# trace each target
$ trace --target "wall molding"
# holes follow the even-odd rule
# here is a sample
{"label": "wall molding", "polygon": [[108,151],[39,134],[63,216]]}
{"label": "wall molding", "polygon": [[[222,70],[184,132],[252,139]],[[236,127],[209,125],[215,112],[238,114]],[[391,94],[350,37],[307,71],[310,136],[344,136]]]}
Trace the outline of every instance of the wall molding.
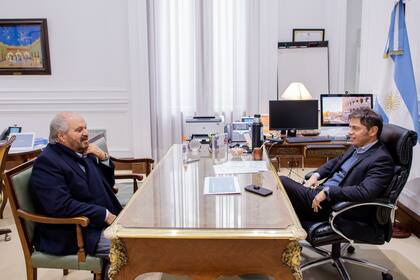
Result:
{"label": "wall molding", "polygon": [[44,88],[38,87],[40,88],[0,88],[0,93],[9,93],[13,92],[20,93],[28,92],[45,93],[66,92],[66,93],[73,92],[81,93],[82,92],[97,92],[101,93],[105,92],[109,93],[110,92],[126,92],[130,91],[126,88],[117,87],[115,88],[105,87],[83,88],[53,88],[47,87],[49,88]]}
{"label": "wall molding", "polygon": [[107,113],[128,113],[130,110],[130,99],[127,97],[117,97],[99,96],[97,97],[56,97],[52,98],[42,97],[0,97],[0,114],[5,113],[26,113],[30,114],[35,113],[42,113],[64,111],[93,112],[96,113],[100,112]]}
{"label": "wall molding", "polygon": [[35,97],[30,98],[22,97],[13,97],[15,98],[7,97],[0,97],[0,104],[5,105],[34,105],[45,104],[49,105],[54,104],[52,105],[65,104],[81,104],[79,103],[86,104],[129,104],[129,98],[125,97],[101,97],[78,97],[72,98],[68,97],[62,98],[57,98]]}

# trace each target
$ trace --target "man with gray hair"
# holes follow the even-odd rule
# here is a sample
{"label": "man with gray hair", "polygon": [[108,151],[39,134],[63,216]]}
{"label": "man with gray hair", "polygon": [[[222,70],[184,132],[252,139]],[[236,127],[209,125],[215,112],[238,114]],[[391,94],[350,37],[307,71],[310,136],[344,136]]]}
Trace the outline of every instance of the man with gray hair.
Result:
{"label": "man with gray hair", "polygon": [[[88,254],[108,258],[110,243],[103,235],[103,229],[112,223],[122,208],[114,194],[112,188],[114,184],[114,167],[107,153],[103,151],[94,144],[89,144],[86,122],[80,114],[71,112],[63,112],[58,114],[51,120],[50,127],[49,144],[35,161],[30,182],[30,189],[33,195],[36,209],[40,214],[56,217],[63,217],[86,216],[90,221],[89,227],[84,228],[85,249]],[[76,230],[74,226],[68,225],[49,225],[37,224],[34,239],[34,245],[37,250],[56,255],[62,255],[73,254],[77,252]]]}

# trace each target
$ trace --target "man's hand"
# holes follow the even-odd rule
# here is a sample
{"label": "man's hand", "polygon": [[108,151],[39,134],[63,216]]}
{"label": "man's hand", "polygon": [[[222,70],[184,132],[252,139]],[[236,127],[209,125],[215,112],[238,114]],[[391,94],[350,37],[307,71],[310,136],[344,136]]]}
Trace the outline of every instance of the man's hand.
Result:
{"label": "man's hand", "polygon": [[322,191],[318,193],[315,197],[312,202],[312,207],[316,213],[317,213],[319,209],[322,209],[321,205],[320,207],[321,202],[325,200],[327,197],[324,191],[322,189]]}
{"label": "man's hand", "polygon": [[107,217],[105,221],[108,225],[111,225],[115,219],[116,217],[115,215],[109,212]]}
{"label": "man's hand", "polygon": [[304,183],[304,184],[305,187],[309,187],[314,188],[318,187],[319,184],[317,176],[313,175]]}
{"label": "man's hand", "polygon": [[106,153],[99,148],[96,144],[90,143],[86,151],[85,150],[85,154],[91,154],[95,155],[98,159],[102,161],[106,159]]}

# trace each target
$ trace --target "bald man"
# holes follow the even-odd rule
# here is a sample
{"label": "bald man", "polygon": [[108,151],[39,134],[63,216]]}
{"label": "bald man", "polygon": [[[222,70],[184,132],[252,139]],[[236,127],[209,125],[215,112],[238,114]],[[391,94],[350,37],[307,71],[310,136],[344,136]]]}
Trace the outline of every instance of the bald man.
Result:
{"label": "bald man", "polygon": [[[122,208],[112,190],[114,183],[114,167],[107,154],[95,145],[89,143],[86,122],[82,116],[77,113],[65,112],[57,114],[52,120],[50,126],[49,144],[35,161],[30,182],[30,190],[33,195],[36,210],[40,214],[56,217],[64,217],[85,216],[89,218],[90,224],[83,231],[86,252],[91,255],[107,258],[109,253],[110,243],[103,235],[103,230],[112,223]],[[64,255],[76,253],[78,249],[76,239],[76,229],[74,225],[53,225],[37,224],[35,229],[34,244],[36,250],[56,255]]]}

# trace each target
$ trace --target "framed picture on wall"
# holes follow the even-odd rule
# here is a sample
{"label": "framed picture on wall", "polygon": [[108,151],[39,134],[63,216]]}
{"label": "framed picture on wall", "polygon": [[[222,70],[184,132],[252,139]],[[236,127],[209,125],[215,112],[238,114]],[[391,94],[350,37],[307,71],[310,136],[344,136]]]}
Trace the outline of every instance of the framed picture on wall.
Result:
{"label": "framed picture on wall", "polygon": [[314,41],[324,41],[325,37],[325,29],[293,29],[293,42],[297,42]]}
{"label": "framed picture on wall", "polygon": [[47,23],[47,19],[0,19],[0,75],[47,75],[51,74],[48,39]]}

